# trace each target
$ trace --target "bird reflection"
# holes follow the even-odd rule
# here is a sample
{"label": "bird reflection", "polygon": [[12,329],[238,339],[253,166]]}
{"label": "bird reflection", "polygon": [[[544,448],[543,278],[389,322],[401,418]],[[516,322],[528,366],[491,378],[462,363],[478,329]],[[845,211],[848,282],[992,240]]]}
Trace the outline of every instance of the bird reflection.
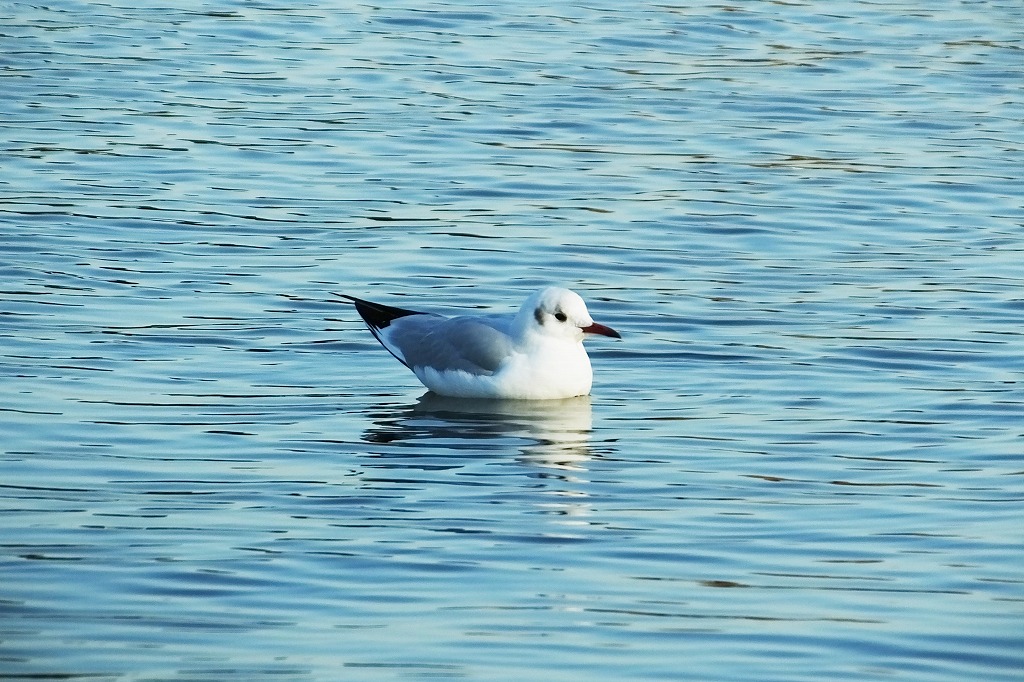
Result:
{"label": "bird reflection", "polygon": [[402,470],[398,479],[404,485],[415,485],[421,476],[409,475],[413,470],[434,472],[472,467],[486,459],[486,464],[516,462],[523,467],[530,484],[512,486],[517,496],[527,489],[534,504],[558,529],[545,531],[545,537],[576,538],[581,531],[594,525],[586,463],[599,455],[591,447],[592,412],[590,396],[544,401],[463,399],[438,396],[428,392],[412,405],[381,405],[373,416],[373,426],[364,432],[363,440],[368,443],[385,445],[368,454],[377,469]]}
{"label": "bird reflection", "polygon": [[590,441],[592,414],[590,397],[586,396],[557,400],[530,401],[526,400],[482,400],[442,397],[428,391],[414,405],[390,406],[375,415],[374,425],[363,434],[365,442],[418,445],[436,454],[442,450],[450,454],[460,451],[485,451],[492,455],[503,450],[513,450],[520,461],[536,466],[579,471],[585,470],[585,462],[591,458]]}

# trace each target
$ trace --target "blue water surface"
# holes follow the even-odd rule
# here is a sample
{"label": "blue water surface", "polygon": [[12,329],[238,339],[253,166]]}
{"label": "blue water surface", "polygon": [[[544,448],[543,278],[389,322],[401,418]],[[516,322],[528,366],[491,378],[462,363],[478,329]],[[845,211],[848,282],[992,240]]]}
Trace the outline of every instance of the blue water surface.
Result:
{"label": "blue water surface", "polygon": [[[1018,2],[734,2],[729,4],[412,2],[400,5],[234,2],[204,5],[64,1],[5,4],[0,16],[0,678],[119,680],[825,680],[1018,681],[1024,666],[1024,86],[1024,10]],[[434,397],[376,343],[335,291],[432,312],[513,311],[536,287],[561,282],[585,296],[595,317],[625,337],[592,341],[593,396],[549,403],[467,403]]]}

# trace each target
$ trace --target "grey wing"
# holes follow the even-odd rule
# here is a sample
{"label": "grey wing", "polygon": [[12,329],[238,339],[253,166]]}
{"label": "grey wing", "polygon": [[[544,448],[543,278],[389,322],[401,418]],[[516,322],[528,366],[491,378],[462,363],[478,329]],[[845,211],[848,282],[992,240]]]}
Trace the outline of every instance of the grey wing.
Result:
{"label": "grey wing", "polygon": [[461,317],[447,319],[428,315],[414,315],[395,320],[386,330],[387,343],[399,350],[406,364],[412,368],[428,366],[440,371],[460,370],[477,375],[490,375],[513,353],[513,343],[508,335],[491,325],[473,318]]}

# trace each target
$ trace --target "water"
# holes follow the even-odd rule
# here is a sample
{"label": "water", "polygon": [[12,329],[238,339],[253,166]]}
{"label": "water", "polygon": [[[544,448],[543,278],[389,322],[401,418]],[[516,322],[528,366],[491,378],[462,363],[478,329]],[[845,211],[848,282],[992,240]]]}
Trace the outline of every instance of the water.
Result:
{"label": "water", "polygon": [[[1018,3],[734,3],[730,5],[417,3],[409,6],[225,3],[214,8],[63,2],[7,5],[2,13],[0,235],[0,678],[140,680],[385,679],[1017,680],[1024,665],[1024,389],[1022,11]],[[596,317],[626,337],[593,342],[594,396],[555,404],[474,405],[433,399],[374,341],[332,290],[430,310],[513,310],[534,287],[560,281],[583,293]]]}

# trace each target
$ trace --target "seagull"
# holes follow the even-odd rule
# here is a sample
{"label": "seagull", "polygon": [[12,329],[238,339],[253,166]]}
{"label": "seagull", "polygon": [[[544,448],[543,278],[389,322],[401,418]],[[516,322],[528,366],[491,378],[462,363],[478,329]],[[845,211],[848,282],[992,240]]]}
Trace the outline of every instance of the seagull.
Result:
{"label": "seagull", "polygon": [[392,355],[410,369],[429,390],[441,396],[461,398],[509,399],[560,399],[588,395],[592,385],[592,371],[590,361],[582,342],[588,333],[621,339],[618,332],[593,320],[582,298],[574,292],[561,287],[546,287],[532,294],[515,314],[448,317],[374,303],[344,294],[333,294],[351,301],[373,335]]}

